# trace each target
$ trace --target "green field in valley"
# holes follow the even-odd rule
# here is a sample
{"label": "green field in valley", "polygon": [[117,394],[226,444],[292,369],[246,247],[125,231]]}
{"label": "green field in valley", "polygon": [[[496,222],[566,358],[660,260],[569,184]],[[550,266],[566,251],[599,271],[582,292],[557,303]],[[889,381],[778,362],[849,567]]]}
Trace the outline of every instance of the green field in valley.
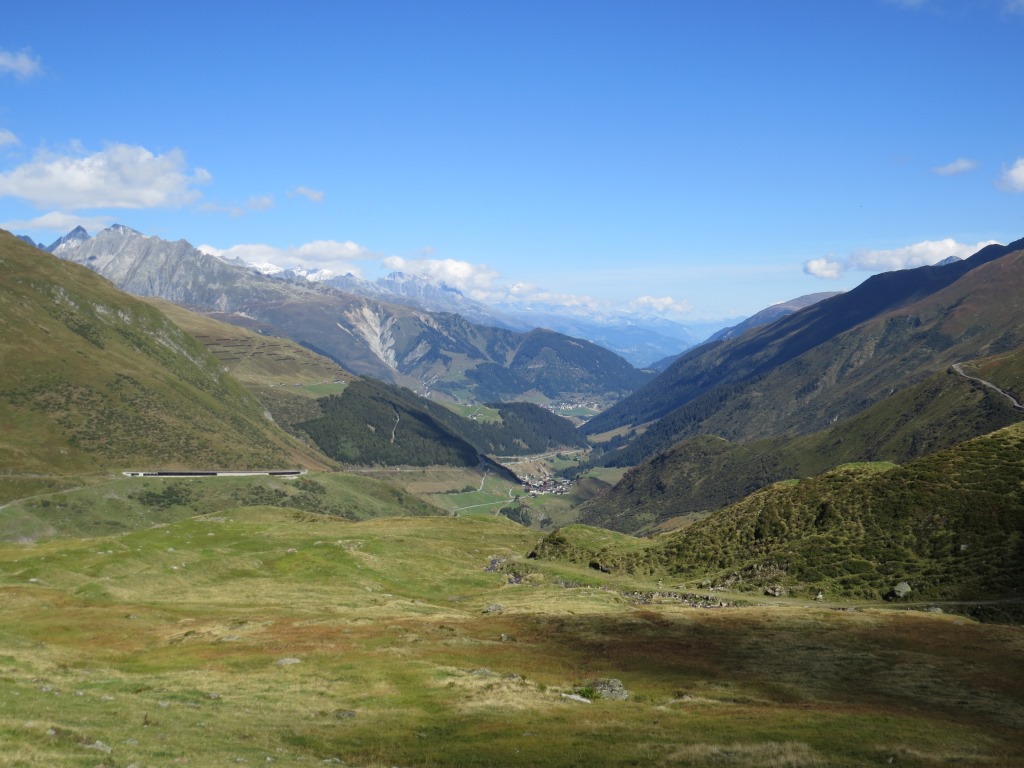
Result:
{"label": "green field in valley", "polygon": [[[607,574],[582,566],[527,558],[540,535],[500,517],[400,517],[357,522],[275,507],[237,507],[108,536],[0,545],[0,763],[23,766],[125,766],[249,764],[383,766],[707,766],[1015,765],[1024,759],[1024,637],[1018,627],[981,624],[950,614],[893,610],[861,603],[822,604],[700,593],[693,585]],[[627,546],[626,536],[594,530],[590,545]],[[617,700],[597,695],[609,679],[621,682],[629,698]]]}

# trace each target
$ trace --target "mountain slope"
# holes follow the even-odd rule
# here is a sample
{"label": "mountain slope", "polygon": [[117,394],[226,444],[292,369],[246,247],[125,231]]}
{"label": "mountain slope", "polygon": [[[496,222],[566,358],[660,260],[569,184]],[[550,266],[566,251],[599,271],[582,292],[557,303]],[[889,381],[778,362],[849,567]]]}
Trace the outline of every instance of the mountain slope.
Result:
{"label": "mountain slope", "polygon": [[151,467],[172,468],[273,468],[283,465],[323,466],[318,458],[269,422],[257,400],[228,375],[200,343],[180,330],[156,309],[119,291],[87,269],[59,260],[0,230],[0,422],[6,426],[0,438],[0,465],[17,472],[72,473],[103,469]]}
{"label": "mountain slope", "polygon": [[[649,532],[666,523],[678,525],[694,514],[710,512],[738,501],[750,493],[780,480],[818,475],[841,464],[859,461],[883,461],[904,463],[1024,419],[1024,410],[1015,408],[1007,397],[968,380],[949,369],[895,394],[841,423],[812,435],[790,438],[768,438],[739,444],[707,434],[689,438],[633,468],[611,490],[582,506],[579,522],[631,533]],[[1024,348],[992,360],[979,361],[973,369],[1017,391],[1024,369]]]}
{"label": "mountain slope", "polygon": [[[52,247],[56,256],[88,265],[126,291],[141,296],[159,297],[205,312],[219,312],[222,319],[261,323],[273,334],[286,336],[332,359],[354,373],[408,386],[424,393],[440,393],[451,399],[493,400],[496,394],[510,400],[537,389],[562,397],[577,395],[617,399],[650,378],[624,363],[616,366],[606,362],[613,354],[595,345],[549,332],[543,337],[555,349],[576,342],[590,353],[574,358],[582,366],[577,375],[567,379],[560,367],[558,386],[547,382],[548,370],[540,366],[527,376],[504,371],[520,345],[537,337],[471,323],[457,315],[431,312],[347,294],[320,283],[274,279],[198,251],[183,240],[172,243],[115,224],[91,239],[72,232]],[[492,366],[485,376],[476,380],[466,374],[481,365]],[[578,386],[582,389],[563,390],[561,386]],[[589,357],[598,362],[591,368]]]}
{"label": "mountain slope", "polygon": [[1024,256],[1020,242],[1006,246],[988,246],[970,259],[949,265],[876,275],[856,289],[824,301],[736,339],[709,344],[686,355],[652,383],[594,419],[584,429],[592,435],[611,428],[652,423],[634,445],[614,457],[616,463],[632,465],[690,435],[710,432],[732,440],[750,440],[776,435],[809,433],[849,417],[895,392],[957,362],[1014,348],[1024,342],[1017,288],[1024,280]]}
{"label": "mountain slope", "polygon": [[707,342],[736,338],[753,328],[764,326],[807,307],[829,298],[836,296],[839,292],[821,292],[805,295],[788,301],[775,304],[760,311],[738,324],[721,330],[709,337]]}
{"label": "mountain slope", "polygon": [[256,396],[277,424],[294,436],[304,441],[309,441],[308,434],[294,425],[318,416],[320,412],[316,399],[331,394],[339,394],[355,377],[331,360],[308,349],[289,339],[262,334],[241,326],[219,321],[213,317],[193,312],[163,299],[146,299],[183,330],[201,342],[231,375]]}
{"label": "mountain slope", "polygon": [[328,455],[337,460],[353,464],[478,466],[481,454],[522,455],[585,445],[585,439],[568,420],[530,403],[493,404],[500,418],[497,423],[478,422],[458,415],[444,406],[419,397],[409,390],[370,379],[362,379],[349,385],[341,395],[331,396],[318,401],[320,412],[314,417],[297,425]]}
{"label": "mountain slope", "polygon": [[539,556],[567,558],[612,571],[658,572],[662,569],[679,578],[705,577],[708,584],[750,589],[779,584],[799,594],[878,598],[889,594],[901,582],[906,582],[914,600],[1020,600],[1020,586],[1024,581],[1024,486],[1020,481],[1024,460],[1024,424],[1017,424],[902,466],[849,465],[810,479],[773,485],[686,528],[657,537],[645,550],[593,551],[574,543],[564,534],[553,534],[536,549]]}

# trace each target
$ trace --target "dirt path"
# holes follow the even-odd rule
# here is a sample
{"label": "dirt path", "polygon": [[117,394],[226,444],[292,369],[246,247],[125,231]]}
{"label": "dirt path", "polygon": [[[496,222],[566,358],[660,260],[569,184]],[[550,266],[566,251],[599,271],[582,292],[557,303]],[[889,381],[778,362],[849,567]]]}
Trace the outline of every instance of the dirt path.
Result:
{"label": "dirt path", "polygon": [[975,381],[992,390],[1002,395],[1011,401],[1013,407],[1019,410],[1024,410],[1024,404],[1020,403],[1014,396],[991,382],[966,374],[959,363],[954,363],[951,367],[959,375],[971,381]]}

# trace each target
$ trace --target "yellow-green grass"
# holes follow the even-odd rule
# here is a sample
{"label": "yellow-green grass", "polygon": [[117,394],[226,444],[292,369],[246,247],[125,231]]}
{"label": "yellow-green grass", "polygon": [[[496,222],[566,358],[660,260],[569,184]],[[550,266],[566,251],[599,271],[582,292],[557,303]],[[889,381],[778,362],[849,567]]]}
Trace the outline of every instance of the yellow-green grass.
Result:
{"label": "yellow-green grass", "polygon": [[584,475],[596,478],[613,485],[622,479],[622,478],[629,469],[624,467],[597,467],[588,470]]}
{"label": "yellow-green grass", "polygon": [[[355,523],[271,508],[243,508],[115,536],[0,547],[0,764],[34,766],[220,765],[242,763],[311,765],[334,759],[350,766],[561,766],[596,765],[697,766],[1014,765],[1024,760],[1024,632],[1018,627],[978,624],[947,615],[867,609],[853,612],[802,604],[700,610],[669,601],[637,606],[622,593],[659,586],[572,566],[525,560],[538,535],[501,518],[393,518]],[[630,692],[630,700],[583,703],[561,696],[594,678],[619,678]]]}
{"label": "yellow-green grass", "polygon": [[169,478],[128,478],[121,476],[74,478],[80,487],[63,490],[46,490],[6,504],[0,510],[0,541],[31,541],[58,536],[90,536],[129,531],[211,513],[241,504],[268,503],[316,510],[318,501],[324,501],[333,513],[356,519],[403,514],[443,514],[441,510],[413,497],[390,483],[346,473],[312,473],[298,478],[268,476]]}
{"label": "yellow-green grass", "polygon": [[446,408],[463,417],[479,421],[485,423],[499,423],[502,421],[499,412],[496,408],[491,408],[483,405],[443,403]]}

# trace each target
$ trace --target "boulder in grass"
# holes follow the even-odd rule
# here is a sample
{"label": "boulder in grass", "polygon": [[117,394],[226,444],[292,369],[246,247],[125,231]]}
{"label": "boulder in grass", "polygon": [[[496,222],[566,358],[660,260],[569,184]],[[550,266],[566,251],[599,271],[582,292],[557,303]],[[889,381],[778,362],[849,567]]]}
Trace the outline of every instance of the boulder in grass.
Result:
{"label": "boulder in grass", "polygon": [[585,686],[595,692],[599,698],[614,700],[628,700],[629,694],[620,679],[611,678],[603,678],[589,681]]}

